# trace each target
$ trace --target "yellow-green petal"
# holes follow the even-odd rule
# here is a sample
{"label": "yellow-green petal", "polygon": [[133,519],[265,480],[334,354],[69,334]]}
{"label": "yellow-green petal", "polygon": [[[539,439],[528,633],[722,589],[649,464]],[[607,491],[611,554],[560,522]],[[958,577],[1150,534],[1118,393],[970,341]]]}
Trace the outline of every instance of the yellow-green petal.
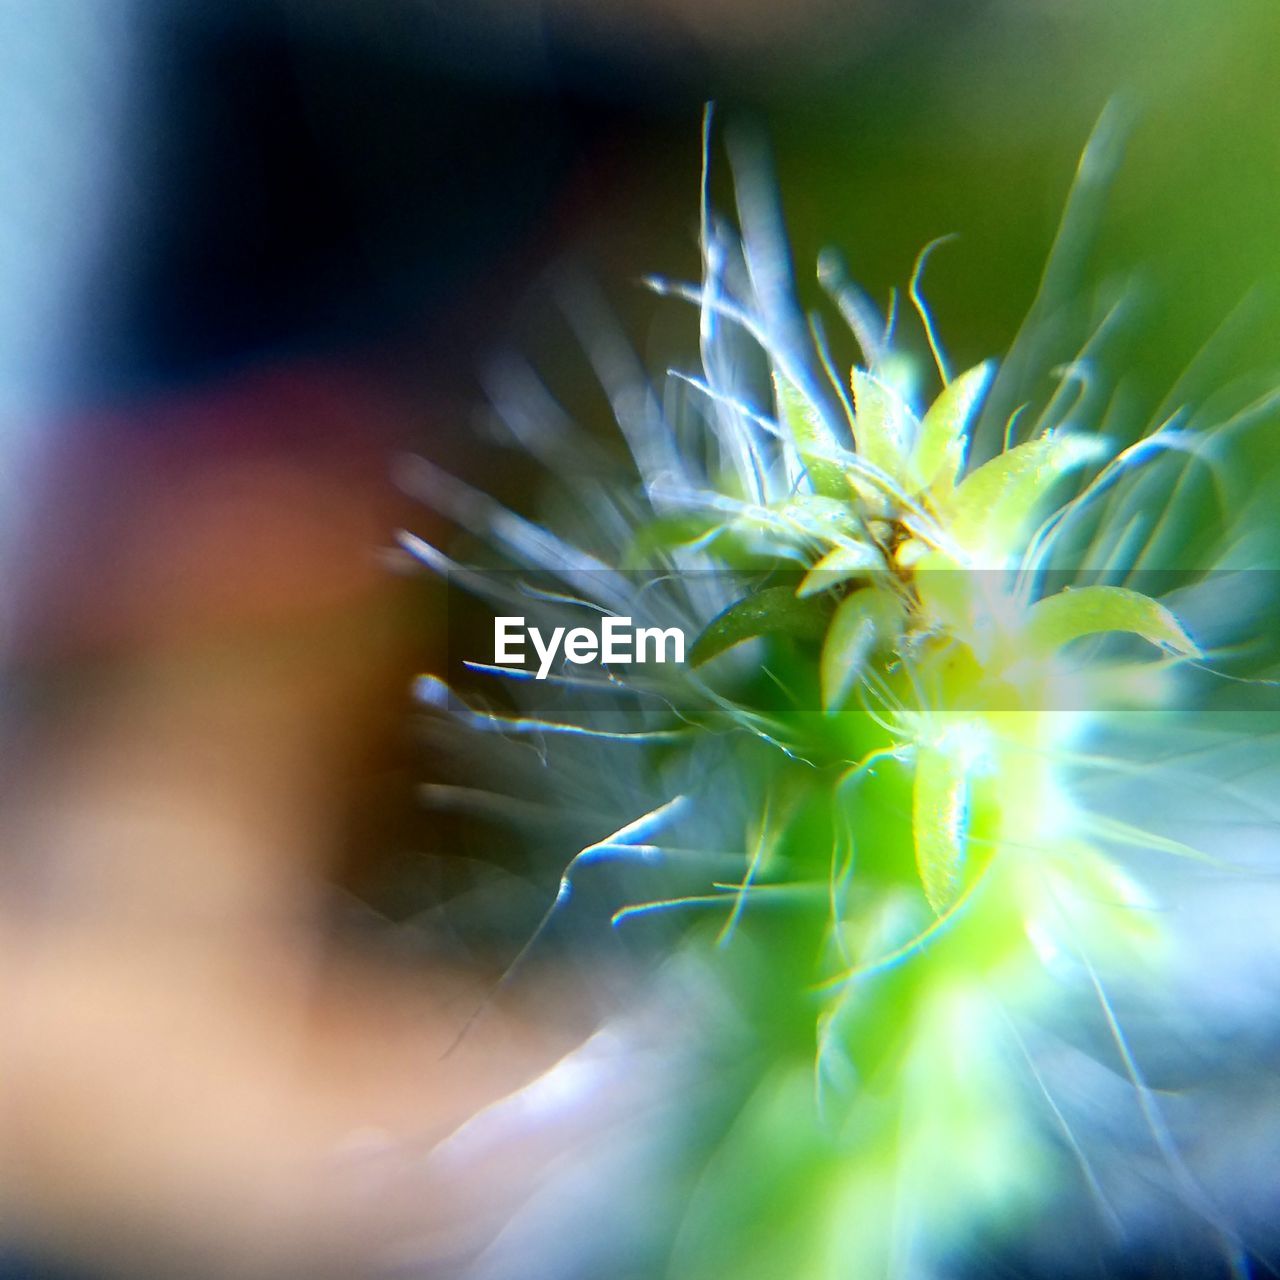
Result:
{"label": "yellow-green petal", "polygon": [[820,685],[824,713],[833,714],[840,710],[857,682],[874,650],[892,643],[900,629],[903,613],[901,602],[893,595],[885,591],[868,587],[854,592],[845,598],[836,609],[826,633],[820,660]]}
{"label": "yellow-green petal", "polygon": [[966,476],[945,504],[952,538],[965,550],[995,552],[1007,557],[1015,551],[1033,515],[1055,481],[1072,468],[1098,455],[1099,442],[1093,438],[1061,434],[1047,434],[1005,451]]}
{"label": "yellow-green petal", "polygon": [[917,868],[927,901],[935,913],[940,916],[953,906],[961,891],[966,850],[968,818],[968,782],[965,756],[958,747],[924,746],[917,753],[913,798],[913,824]]}
{"label": "yellow-green petal", "polygon": [[792,383],[779,373],[773,376],[779,421],[790,434],[815,492],[826,497],[847,500],[849,489],[843,470],[838,464],[822,456],[831,452],[835,444],[818,408]]}
{"label": "yellow-green petal", "polygon": [[861,542],[851,542],[836,547],[815,563],[802,580],[797,589],[796,595],[803,598],[840,584],[850,578],[868,574],[885,568],[884,557],[877,547]]}
{"label": "yellow-green petal", "polygon": [[914,479],[921,489],[928,489],[937,482],[949,488],[954,486],[963,466],[967,447],[969,425],[990,384],[996,367],[994,361],[986,361],[953,379],[941,392],[923,418],[912,456]]}
{"label": "yellow-green petal", "polygon": [[1029,611],[1024,635],[1027,645],[1033,652],[1047,654],[1080,637],[1109,632],[1126,632],[1138,635],[1156,646],[1183,657],[1200,656],[1200,650],[1170,610],[1156,600],[1139,592],[1116,586],[1093,585],[1073,589],[1069,588],[1037,602]]}
{"label": "yellow-green petal", "polygon": [[894,388],[866,371],[855,368],[851,374],[855,406],[855,439],[859,454],[900,483],[906,483],[910,455],[915,441],[918,424],[906,403]]}

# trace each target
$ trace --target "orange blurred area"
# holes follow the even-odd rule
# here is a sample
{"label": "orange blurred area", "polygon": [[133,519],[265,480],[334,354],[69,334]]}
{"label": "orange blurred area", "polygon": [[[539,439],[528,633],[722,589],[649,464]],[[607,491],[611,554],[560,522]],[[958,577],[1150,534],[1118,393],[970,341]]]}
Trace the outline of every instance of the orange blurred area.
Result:
{"label": "orange blurred area", "polygon": [[151,405],[134,420],[75,426],[48,475],[27,537],[49,550],[29,576],[17,667],[20,710],[8,733],[0,823],[5,855],[0,890],[0,1229],[9,1240],[126,1275],[361,1275],[399,1247],[451,1254],[475,1245],[492,1204],[486,1176],[435,1186],[422,1161],[433,1145],[480,1108],[535,1076],[576,1040],[568,1024],[494,1005],[454,1048],[459,1029],[489,993],[474,977],[368,956],[334,940],[328,926],[344,800],[387,706],[401,713],[408,646],[379,557],[393,526],[383,461],[396,416],[366,390],[312,369],[253,376],[223,392]]}

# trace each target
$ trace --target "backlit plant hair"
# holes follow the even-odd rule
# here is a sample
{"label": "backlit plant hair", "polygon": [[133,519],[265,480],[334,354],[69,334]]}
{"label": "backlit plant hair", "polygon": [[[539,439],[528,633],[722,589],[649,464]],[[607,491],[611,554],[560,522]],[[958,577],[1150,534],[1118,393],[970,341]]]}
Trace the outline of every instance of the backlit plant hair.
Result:
{"label": "backlit plant hair", "polygon": [[[430,568],[504,609],[624,614],[695,634],[689,666],[660,673],[562,671],[557,716],[529,704],[508,713],[424,675],[419,698],[463,733],[535,743],[546,788],[590,823],[610,808],[617,818],[562,864],[544,927],[568,910],[587,867],[615,863],[639,890],[613,917],[620,930],[678,918],[684,927],[661,935],[707,974],[732,1019],[695,1028],[718,1086],[719,1111],[688,1129],[686,1203],[669,1225],[664,1267],[670,1275],[768,1280],[932,1274],[976,1239],[1016,1233],[1076,1181],[1108,1230],[1125,1230],[1107,1179],[1049,1083],[1054,1069],[1040,1052],[1046,1025],[1090,1025],[1118,1084],[1098,1103],[1133,1115],[1151,1170],[1235,1269],[1247,1254],[1227,1214],[1193,1174],[1125,1030],[1112,991],[1159,991],[1169,976],[1171,935],[1156,895],[1164,873],[1139,874],[1153,859],[1218,872],[1211,854],[1091,804],[1093,775],[1131,782],[1150,762],[1098,744],[1127,723],[1174,725],[1205,662],[1204,637],[1159,594],[1170,568],[1179,587],[1211,568],[1234,534],[1224,523],[1198,564],[1178,505],[1153,509],[1142,486],[1150,468],[1173,467],[1162,493],[1222,483],[1222,458],[1240,430],[1272,413],[1273,396],[1202,428],[1175,404],[1128,438],[1098,431],[1095,353],[1116,317],[1112,307],[1038,409],[1022,403],[1046,295],[1007,359],[953,371],[920,287],[923,252],[905,291],[932,361],[933,393],[920,399],[921,362],[830,255],[819,275],[861,350],[851,370],[836,363],[819,324],[797,306],[779,208],[764,165],[749,156],[735,166],[740,228],[716,215],[703,180],[700,281],[650,283],[697,308],[700,368],[673,374],[665,396],[613,355],[601,361],[635,471],[624,476],[579,465],[573,497],[580,536],[518,516],[419,459],[405,463],[404,483],[520,572],[503,574],[464,565],[410,533],[403,545]],[[1114,125],[1106,117],[1088,146],[1044,290],[1059,289],[1070,242],[1114,159]],[[564,440],[520,422],[528,449],[553,464]]]}

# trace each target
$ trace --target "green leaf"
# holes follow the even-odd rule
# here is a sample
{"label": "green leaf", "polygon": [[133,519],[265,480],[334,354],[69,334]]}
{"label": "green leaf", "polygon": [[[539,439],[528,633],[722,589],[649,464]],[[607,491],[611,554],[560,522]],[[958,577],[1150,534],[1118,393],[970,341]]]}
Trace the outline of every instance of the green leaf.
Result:
{"label": "green leaf", "polygon": [[835,462],[820,455],[831,452],[835,444],[818,408],[810,402],[798,388],[778,372],[773,377],[779,420],[791,435],[801,460],[807,470],[814,492],[829,498],[848,500],[849,488],[842,468]]}
{"label": "green leaf", "polygon": [[713,619],[692,644],[689,659],[692,666],[699,666],[740,643],[768,634],[792,635],[801,638],[817,638],[823,634],[825,627],[825,607],[819,599],[800,600],[790,586],[778,586],[763,589],[732,604]]}
{"label": "green leaf", "polygon": [[621,568],[628,569],[647,567],[656,554],[669,551],[676,547],[687,545],[706,537],[722,523],[718,516],[700,513],[681,513],[656,517],[637,527],[622,560]]}
{"label": "green leaf", "polygon": [[836,609],[826,633],[820,660],[820,684],[823,709],[826,714],[834,714],[841,709],[865,668],[868,660],[876,649],[889,645],[898,637],[904,613],[903,606],[896,596],[875,588],[863,588],[847,596]]}
{"label": "green leaf", "polygon": [[994,550],[1006,556],[1014,550],[1036,508],[1062,474],[1098,455],[1100,443],[1097,439],[1062,433],[1044,435],[1007,450],[967,475],[944,505],[950,518],[952,536],[966,549]]}
{"label": "green leaf", "polygon": [[1036,653],[1047,654],[1080,637],[1107,632],[1126,632],[1138,635],[1154,645],[1182,657],[1199,657],[1202,653],[1172,613],[1161,603],[1139,592],[1117,586],[1093,585],[1063,591],[1039,601],[1029,609],[1025,633],[1027,643]]}
{"label": "green leaf", "polygon": [[996,368],[995,361],[986,361],[953,379],[941,392],[923,418],[912,456],[913,479],[920,489],[928,489],[937,481],[949,487],[954,485],[962,469],[967,449],[969,425],[978,406],[987,392]]}
{"label": "green leaf", "polygon": [[858,542],[838,546],[815,563],[802,580],[796,591],[797,596],[803,598],[840,584],[850,578],[885,570],[885,558],[879,549],[867,543]]}
{"label": "green leaf", "polygon": [[927,901],[939,917],[955,904],[962,888],[967,841],[969,794],[965,757],[957,747],[929,746],[917,750],[913,800],[913,825],[917,868]]}
{"label": "green leaf", "polygon": [[855,368],[852,374],[856,418],[854,430],[858,454],[900,482],[904,479],[919,425],[904,400],[894,388],[868,372]]}

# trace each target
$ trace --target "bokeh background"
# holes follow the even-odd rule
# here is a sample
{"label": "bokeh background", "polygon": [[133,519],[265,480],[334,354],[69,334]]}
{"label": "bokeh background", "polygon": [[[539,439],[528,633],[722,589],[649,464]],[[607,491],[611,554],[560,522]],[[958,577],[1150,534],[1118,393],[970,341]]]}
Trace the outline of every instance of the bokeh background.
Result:
{"label": "bokeh background", "polygon": [[[0,1277],[362,1275],[465,1252],[463,1221],[501,1225],[505,1189],[554,1156],[554,1142],[496,1149],[483,1176],[424,1172],[422,1154],[469,1115],[538,1073],[592,1030],[594,1012],[569,981],[527,982],[446,1056],[478,993],[536,915],[539,885],[454,947],[425,926],[484,872],[449,860],[469,839],[462,821],[431,815],[416,800],[430,752],[410,729],[408,680],[441,650],[439,603],[390,553],[397,526],[431,527],[392,485],[394,455],[418,449],[520,506],[533,503],[529,474],[495,448],[491,398],[551,389],[589,430],[609,432],[608,403],[592,386],[564,298],[594,298],[656,370],[695,348],[693,315],[641,288],[643,274],[694,275],[701,104],[770,139],[805,294],[818,297],[808,265],[831,242],[877,300],[905,280],[923,243],[957,232],[929,266],[928,293],[958,367],[1006,349],[1032,301],[1084,141],[1109,100],[1129,123],[1125,154],[1078,270],[1081,298],[1133,279],[1136,303],[1111,352],[1137,399],[1158,399],[1242,298],[1251,297],[1210,369],[1214,386],[1280,365],[1280,331],[1267,299],[1280,274],[1280,11],[1267,0],[797,0],[783,7],[754,0],[1,0],[0,5],[0,512],[4,662],[0,845]],[[1261,500],[1275,449],[1255,444]]]}

